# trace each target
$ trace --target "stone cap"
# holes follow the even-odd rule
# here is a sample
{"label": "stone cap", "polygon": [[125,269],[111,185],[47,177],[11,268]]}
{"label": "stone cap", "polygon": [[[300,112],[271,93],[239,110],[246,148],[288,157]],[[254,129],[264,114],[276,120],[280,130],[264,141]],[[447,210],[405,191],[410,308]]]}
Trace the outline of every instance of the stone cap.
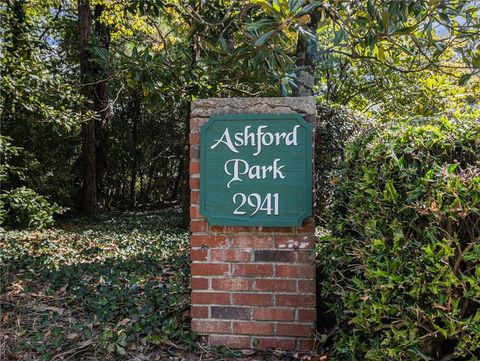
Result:
{"label": "stone cap", "polygon": [[195,100],[192,104],[192,108],[191,117],[208,117],[212,115],[233,114],[264,113],[270,114],[275,113],[283,114],[288,113],[299,113],[307,116],[316,115],[316,103],[314,95],[306,97],[259,97],[229,98],[212,98]]}

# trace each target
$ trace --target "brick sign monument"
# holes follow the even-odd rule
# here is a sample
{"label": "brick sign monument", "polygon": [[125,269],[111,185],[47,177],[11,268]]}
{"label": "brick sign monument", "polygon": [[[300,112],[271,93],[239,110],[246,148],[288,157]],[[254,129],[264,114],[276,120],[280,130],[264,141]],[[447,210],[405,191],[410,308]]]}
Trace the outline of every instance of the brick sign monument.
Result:
{"label": "brick sign monument", "polygon": [[212,345],[223,345],[234,348],[271,348],[309,350],[313,345],[313,334],[316,317],[315,305],[314,226],[312,192],[312,124],[315,118],[315,102],[313,97],[299,98],[239,98],[198,100],[192,105],[190,148],[192,299],[191,313],[193,330],[206,337],[206,341]]}

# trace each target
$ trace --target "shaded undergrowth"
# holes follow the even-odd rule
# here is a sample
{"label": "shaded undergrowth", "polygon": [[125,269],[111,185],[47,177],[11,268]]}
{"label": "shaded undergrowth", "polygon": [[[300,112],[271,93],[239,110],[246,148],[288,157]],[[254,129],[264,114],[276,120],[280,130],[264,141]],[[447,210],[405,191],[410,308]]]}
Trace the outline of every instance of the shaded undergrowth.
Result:
{"label": "shaded undergrowth", "polygon": [[2,271],[2,281],[0,287],[1,307],[2,351],[9,359],[42,360],[61,359],[82,354],[81,359],[108,357],[113,359],[130,354],[142,355],[150,350],[153,346],[166,345],[173,349],[186,349],[193,344],[195,336],[188,328],[189,286],[188,231],[180,227],[180,219],[175,211],[157,213],[139,214],[107,214],[88,221],[79,219],[54,229],[41,231],[11,230],[1,235],[0,246],[0,259]]}

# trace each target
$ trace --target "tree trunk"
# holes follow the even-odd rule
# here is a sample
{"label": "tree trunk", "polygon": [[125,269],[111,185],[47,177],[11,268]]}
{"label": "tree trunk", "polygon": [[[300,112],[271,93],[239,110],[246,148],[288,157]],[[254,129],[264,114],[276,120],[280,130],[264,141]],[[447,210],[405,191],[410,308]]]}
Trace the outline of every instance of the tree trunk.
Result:
{"label": "tree trunk", "polygon": [[[182,172],[180,192],[182,209],[182,222],[185,227],[188,226],[190,218],[189,211],[190,213],[190,191],[189,180],[190,176],[189,171],[190,150],[189,145],[190,121],[191,107],[191,100],[194,96],[193,89],[189,90],[186,116],[185,120],[184,141],[184,151],[183,156],[180,160],[179,171]],[[191,28],[191,38],[190,49],[191,55],[190,72],[190,76],[192,80],[195,78],[195,69],[200,57],[200,50],[199,45],[200,41],[200,37],[197,30],[197,24],[196,20],[192,18],[190,26]],[[201,11],[202,2],[193,1],[196,12]]]}
{"label": "tree trunk", "polygon": [[[107,158],[108,142],[108,136],[111,120],[111,111],[109,103],[108,85],[106,72],[102,65],[96,64],[94,70],[96,83],[94,91],[95,95],[94,100],[94,106],[97,116],[97,121],[95,122],[96,142],[96,175],[97,201],[104,206],[106,206],[105,200],[102,195],[105,188],[104,180],[108,172],[108,162]],[[110,43],[110,35],[108,27],[100,20],[105,6],[97,4],[94,10],[95,35],[98,46],[108,51]]]}
{"label": "tree trunk", "polygon": [[301,34],[298,35],[296,54],[296,66],[297,66],[295,86],[291,94],[296,97],[314,95],[314,91],[313,89],[315,81],[315,66],[317,50],[317,30],[320,18],[319,12],[313,11],[310,15],[310,21],[307,28],[312,35],[312,37],[307,37]]}
{"label": "tree trunk", "polygon": [[131,173],[131,177],[129,197],[129,207],[134,210],[136,197],[135,196],[137,179],[138,163],[139,154],[138,143],[138,124],[141,117],[141,100],[139,94],[135,94],[133,99],[132,116],[133,123],[132,128],[132,140],[133,144]]}
{"label": "tree trunk", "polygon": [[175,178],[174,185],[173,185],[169,201],[173,202],[177,199],[180,187],[182,180],[182,178],[186,171],[184,168],[185,167],[185,163],[184,158],[180,158],[178,164],[177,175]]}
{"label": "tree trunk", "polygon": [[91,62],[93,56],[88,49],[95,43],[91,40],[95,37],[96,44],[108,50],[110,39],[108,28],[100,20],[104,9],[103,5],[96,5],[92,16],[92,12],[89,0],[78,0],[80,60],[80,68],[83,100],[82,107],[82,115],[89,117],[82,123],[82,148],[83,170],[83,194],[82,201],[85,214],[90,215],[95,213],[102,198],[103,182],[107,169],[106,151],[107,145],[107,135],[110,124],[111,114],[110,110],[106,75],[102,66]]}
{"label": "tree trunk", "polygon": [[91,65],[89,61],[90,55],[88,49],[91,32],[91,24],[92,18],[89,0],[78,0],[79,32],[80,60],[80,69],[82,89],[82,94],[84,97],[82,104],[82,116],[89,116],[82,122],[82,149],[83,171],[83,184],[82,207],[85,214],[92,215],[96,212],[97,206],[96,167],[96,145],[95,120],[91,113],[94,97],[94,93],[91,85],[87,85],[92,81],[90,77],[92,72]]}

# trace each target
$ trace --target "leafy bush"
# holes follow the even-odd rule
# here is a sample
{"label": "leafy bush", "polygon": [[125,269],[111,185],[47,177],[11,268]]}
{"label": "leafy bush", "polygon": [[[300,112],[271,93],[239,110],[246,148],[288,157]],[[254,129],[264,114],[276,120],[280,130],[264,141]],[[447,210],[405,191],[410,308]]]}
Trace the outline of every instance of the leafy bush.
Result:
{"label": "leafy bush", "polygon": [[343,173],[331,219],[332,235],[319,240],[324,278],[321,287],[324,297],[335,297],[334,308],[338,322],[334,360],[480,360],[480,123],[476,120],[442,119],[422,119],[409,124],[397,125],[374,130],[367,136],[357,140],[348,150]]}
{"label": "leafy bush", "polygon": [[5,219],[9,224],[22,227],[26,227],[36,229],[42,229],[54,225],[54,215],[63,213],[66,210],[55,203],[50,203],[42,196],[33,190],[25,187],[20,187],[9,191],[4,192],[0,197],[0,220]]}
{"label": "leafy bush", "polygon": [[[55,203],[50,203],[42,196],[33,190],[25,187],[12,187],[10,183],[13,179],[22,180],[24,176],[24,168],[13,165],[13,160],[21,156],[23,149],[20,147],[13,146],[9,137],[0,136],[0,189],[2,192],[0,195],[0,226],[5,222],[10,225],[38,229],[42,229],[53,225],[54,221],[53,215],[62,213],[66,210]],[[5,190],[5,188],[13,188],[9,190]]]}
{"label": "leafy bush", "polygon": [[[316,207],[316,214],[321,217],[330,206],[333,199],[333,192],[335,188],[335,184],[339,176],[340,168],[340,164],[343,157],[343,148],[358,135],[369,123],[368,121],[350,109],[345,107],[324,102],[317,102],[316,132],[315,143],[315,151]],[[323,224],[325,219],[321,219],[319,223]]]}
{"label": "leafy bush", "polygon": [[14,146],[11,142],[11,138],[0,135],[0,184],[4,184],[8,179],[13,177],[22,178],[23,176],[23,172],[22,168],[13,165],[12,160],[20,155],[23,148]]}

